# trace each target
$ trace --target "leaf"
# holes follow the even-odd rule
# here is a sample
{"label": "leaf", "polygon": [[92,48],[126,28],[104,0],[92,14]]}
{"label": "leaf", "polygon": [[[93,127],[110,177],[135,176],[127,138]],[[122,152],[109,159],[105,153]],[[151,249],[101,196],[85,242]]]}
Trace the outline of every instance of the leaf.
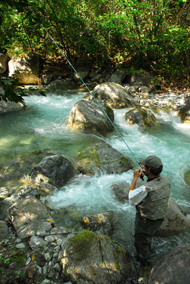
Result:
{"label": "leaf", "polygon": [[48,222],[54,221],[51,219],[47,219]]}

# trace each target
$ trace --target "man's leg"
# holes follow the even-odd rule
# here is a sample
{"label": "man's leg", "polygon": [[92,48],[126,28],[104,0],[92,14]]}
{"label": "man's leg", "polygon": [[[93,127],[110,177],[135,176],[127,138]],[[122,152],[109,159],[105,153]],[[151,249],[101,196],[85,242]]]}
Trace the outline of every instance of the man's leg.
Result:
{"label": "man's leg", "polygon": [[154,220],[147,219],[143,217],[142,218],[140,214],[136,213],[135,226],[135,236],[134,234],[135,240],[135,246],[137,251],[137,255],[141,260],[145,261],[149,259],[152,256],[149,250],[151,244],[151,240],[153,236],[156,231],[160,226],[164,219]]}

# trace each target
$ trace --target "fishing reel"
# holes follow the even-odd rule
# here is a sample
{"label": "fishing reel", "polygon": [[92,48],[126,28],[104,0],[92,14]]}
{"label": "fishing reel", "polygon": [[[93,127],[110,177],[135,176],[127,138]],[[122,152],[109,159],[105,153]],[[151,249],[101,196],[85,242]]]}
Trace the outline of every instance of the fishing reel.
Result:
{"label": "fishing reel", "polygon": [[[140,177],[144,182],[144,174],[142,172]],[[139,162],[139,166],[141,167],[142,170],[143,168],[143,167]]]}

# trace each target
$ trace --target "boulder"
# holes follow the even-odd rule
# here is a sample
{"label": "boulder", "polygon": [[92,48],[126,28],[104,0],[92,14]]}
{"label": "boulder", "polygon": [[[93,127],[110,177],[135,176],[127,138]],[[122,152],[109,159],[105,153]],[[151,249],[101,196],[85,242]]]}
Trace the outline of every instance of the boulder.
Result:
{"label": "boulder", "polygon": [[[114,118],[113,110],[105,104],[103,102],[99,101],[100,106],[101,105],[102,109],[100,107],[94,100],[86,101],[87,100],[82,100],[75,104],[71,110],[68,122],[68,127],[73,131],[86,132],[86,133],[90,132],[104,135],[113,130],[113,126],[107,117],[107,115],[112,122],[113,122]],[[103,108],[104,112],[102,111]]]}
{"label": "boulder", "polygon": [[129,107],[133,107],[138,105],[129,91],[119,84],[111,82],[106,82],[108,83],[103,83],[96,86],[92,92],[92,94],[86,96],[85,98],[87,99],[91,99],[94,97],[93,96],[97,99],[99,99],[103,101],[109,106],[112,108],[119,109]]}
{"label": "boulder", "polygon": [[146,71],[142,70],[138,71],[133,72],[131,76],[130,75],[129,84],[132,85],[136,85],[138,84],[140,86],[144,86],[148,87],[151,86],[154,79],[154,76],[150,73]]}
{"label": "boulder", "polygon": [[57,187],[61,187],[65,185],[74,175],[75,173],[74,168],[72,164],[66,157],[57,155],[52,155],[54,156],[49,156],[42,159],[42,160],[38,165],[34,167],[31,173],[31,177],[34,179],[37,184],[39,180],[43,180],[46,184],[46,182],[54,185]]}
{"label": "boulder", "polygon": [[156,118],[153,113],[149,110],[143,107],[137,107],[139,108],[134,108],[125,113],[125,118],[129,124],[134,125],[132,124],[137,124],[142,127],[150,127],[154,125],[158,124],[158,122]]}
{"label": "boulder", "polygon": [[113,243],[109,237],[101,234],[96,234],[90,231],[81,231],[80,233],[64,243],[60,252],[58,258],[62,266],[63,273],[67,275],[69,281],[80,284],[88,284],[94,283],[98,284],[105,283],[103,284],[118,283],[125,283],[132,273],[132,259],[129,254],[122,248]]}
{"label": "boulder", "polygon": [[89,73],[89,69],[85,67],[80,67],[76,69],[77,73],[75,71],[73,75],[75,81],[81,81],[81,79],[83,80],[87,77]]}
{"label": "boulder", "polygon": [[9,73],[9,77],[17,78],[18,79],[20,84],[31,85],[37,85],[39,82],[40,61],[40,57],[38,54],[31,52],[26,55],[28,56],[22,58],[16,57],[12,58],[8,63]]}
{"label": "boulder", "polygon": [[186,99],[185,103],[178,111],[177,116],[180,117],[182,123],[188,124],[189,126],[190,122],[190,98],[189,98],[187,99]]}
{"label": "boulder", "polygon": [[8,68],[8,62],[10,59],[10,57],[6,54],[4,54],[0,53],[0,73],[2,74],[6,72]]}
{"label": "boulder", "polygon": [[8,100],[7,101],[1,100],[1,97],[0,99],[0,114],[6,113],[8,112],[20,110],[24,108],[25,106],[25,104],[20,102],[16,103],[17,102],[12,102]]}
{"label": "boulder", "polygon": [[124,155],[113,148],[108,144],[104,142],[98,142],[93,145],[88,147],[81,152],[78,153],[75,158],[74,164],[79,171],[80,172],[87,175],[92,175],[97,174],[101,175],[102,173],[107,174],[120,174],[129,170],[133,168],[135,166],[134,165],[131,159],[125,156]]}
{"label": "boulder", "polygon": [[23,199],[20,199],[12,206],[8,209],[9,218],[11,221],[14,227],[19,238],[23,239],[24,238],[34,235],[37,230],[43,228],[48,231],[51,229],[53,222],[52,218],[44,205],[38,200],[34,197],[27,197]]}
{"label": "boulder", "polygon": [[61,80],[55,80],[50,83],[47,88],[47,91],[51,92],[55,92],[58,93],[62,91],[63,90],[68,90],[70,88],[75,88],[76,86],[76,84],[71,80],[63,79],[59,79]]}
{"label": "boulder", "polygon": [[109,211],[107,212],[103,212],[96,215],[88,215],[82,218],[82,219],[81,223],[84,229],[89,230],[95,232],[97,231],[105,235],[107,235],[111,236],[113,232],[114,226],[117,220],[115,213],[113,211]]}
{"label": "boulder", "polygon": [[175,201],[170,198],[169,197],[169,202],[168,211],[164,221],[158,230],[156,231],[155,235],[161,237],[166,237],[178,234],[184,231],[190,230],[190,216],[187,215],[187,217],[184,215],[178,206]]}
{"label": "boulder", "polygon": [[111,76],[108,81],[108,82],[112,82],[120,84],[125,80],[126,74],[126,69],[122,68],[117,70],[111,75]]}
{"label": "boulder", "polygon": [[114,193],[117,199],[118,200],[123,203],[125,203],[128,199],[128,193],[130,184],[128,184],[128,183],[124,181],[125,182],[121,182],[116,184],[112,184],[111,189]]}
{"label": "boulder", "polygon": [[190,245],[188,244],[189,245],[185,245],[177,247],[178,248],[173,249],[167,254],[155,265],[151,271],[151,273],[149,279],[148,284],[159,284],[157,283],[164,284],[177,284],[181,283],[185,284],[189,284],[190,280]]}

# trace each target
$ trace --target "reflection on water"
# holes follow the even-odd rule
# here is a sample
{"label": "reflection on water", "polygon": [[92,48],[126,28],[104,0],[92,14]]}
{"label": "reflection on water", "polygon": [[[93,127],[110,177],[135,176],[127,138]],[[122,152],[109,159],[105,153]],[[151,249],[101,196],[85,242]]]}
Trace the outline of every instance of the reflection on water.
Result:
{"label": "reflection on water", "polygon": [[[72,157],[85,146],[93,144],[95,140],[93,136],[74,134],[67,129],[67,123],[70,111],[73,105],[83,97],[86,93],[76,92],[78,93],[66,92],[61,95],[57,95],[51,94],[46,97],[37,96],[33,96],[26,98],[27,109],[12,113],[2,115],[0,118],[0,153],[1,163],[13,158],[22,153],[29,153],[37,150],[50,149],[57,151],[58,153]],[[115,118],[115,124],[118,129],[138,160],[152,154],[158,155],[162,160],[164,164],[163,174],[167,174],[171,182],[171,197],[181,205],[190,206],[190,187],[186,185],[183,178],[186,170],[190,168],[190,164],[189,160],[190,154],[190,128],[181,124],[175,112],[156,112],[155,114],[161,125],[145,130],[140,129],[137,125],[132,126],[128,125],[123,116],[128,109],[114,110]],[[48,200],[53,208],[68,208],[75,205],[82,218],[84,214],[109,210],[116,212],[118,219],[115,230],[120,230],[119,240],[132,249],[133,229],[135,210],[128,203],[122,204],[115,199],[115,195],[110,189],[111,184],[125,180],[130,184],[133,174],[133,170],[121,175],[113,175],[97,177],[88,177],[80,175],[70,182],[59,192]],[[115,131],[102,139],[119,151],[133,159],[129,150]],[[181,236],[165,240],[157,238],[158,245],[166,251],[166,243],[170,243],[171,247],[179,243],[189,242],[190,238],[188,233]]]}

